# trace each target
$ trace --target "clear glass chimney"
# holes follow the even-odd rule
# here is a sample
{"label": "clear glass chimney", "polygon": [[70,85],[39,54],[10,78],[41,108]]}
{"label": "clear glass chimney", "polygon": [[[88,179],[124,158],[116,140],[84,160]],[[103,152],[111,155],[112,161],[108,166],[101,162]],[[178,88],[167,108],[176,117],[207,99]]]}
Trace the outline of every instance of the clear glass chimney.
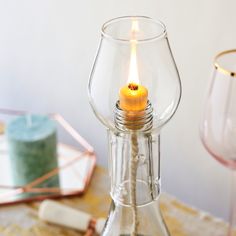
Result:
{"label": "clear glass chimney", "polygon": [[111,20],[103,25],[101,39],[89,81],[89,97],[90,103],[97,117],[108,128],[109,152],[109,168],[111,180],[111,196],[113,200],[109,216],[103,234],[111,236],[126,235],[147,235],[160,236],[169,235],[168,231],[161,215],[158,202],[160,193],[160,130],[170,119],[177,109],[181,95],[181,85],[179,75],[170,48],[165,27],[163,23],[144,16],[128,16]]}

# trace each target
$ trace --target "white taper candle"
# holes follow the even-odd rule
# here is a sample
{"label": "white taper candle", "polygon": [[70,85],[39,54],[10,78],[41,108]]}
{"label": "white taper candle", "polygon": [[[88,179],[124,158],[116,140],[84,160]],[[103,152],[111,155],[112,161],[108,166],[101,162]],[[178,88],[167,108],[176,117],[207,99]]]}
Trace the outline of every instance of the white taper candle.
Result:
{"label": "white taper candle", "polygon": [[[78,230],[82,231],[86,231],[88,228],[90,223],[93,218],[90,214],[72,208],[51,200],[46,200],[41,203],[39,210],[39,218],[45,221],[63,226],[69,227]],[[100,218],[95,222],[97,222],[95,228],[96,231],[99,235],[102,231],[105,223],[105,219],[101,218]]]}

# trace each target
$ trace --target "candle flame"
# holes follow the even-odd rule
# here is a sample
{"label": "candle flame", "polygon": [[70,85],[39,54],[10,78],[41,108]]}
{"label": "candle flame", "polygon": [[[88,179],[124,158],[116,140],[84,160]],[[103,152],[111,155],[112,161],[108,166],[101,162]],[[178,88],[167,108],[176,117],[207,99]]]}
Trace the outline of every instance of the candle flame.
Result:
{"label": "candle flame", "polygon": [[132,23],[132,28],[131,29],[132,33],[135,33],[139,31],[139,25],[137,20],[133,20]]}
{"label": "candle flame", "polygon": [[136,36],[135,38],[137,31],[138,33],[139,27],[137,19],[132,22],[132,29],[131,27],[132,32],[131,47],[130,60],[129,71],[128,80],[128,84],[134,84],[138,85],[139,83],[139,76],[137,62],[137,45]]}

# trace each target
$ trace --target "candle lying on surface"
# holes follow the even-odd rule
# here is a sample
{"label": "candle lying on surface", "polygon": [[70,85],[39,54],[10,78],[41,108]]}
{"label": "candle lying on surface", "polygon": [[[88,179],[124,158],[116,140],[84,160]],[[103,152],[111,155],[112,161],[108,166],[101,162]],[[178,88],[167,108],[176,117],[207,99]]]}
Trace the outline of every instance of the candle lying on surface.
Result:
{"label": "candle lying on surface", "polygon": [[[11,162],[13,178],[13,183],[18,186],[22,186],[38,178],[47,173],[51,170],[57,167],[57,150],[56,127],[55,123],[46,116],[38,115],[27,115],[16,118],[8,123],[6,130],[8,141],[10,161]],[[49,187],[55,187],[59,186],[59,176],[54,176],[42,183],[40,186]]]}
{"label": "candle lying on surface", "polygon": [[103,229],[105,223],[105,219],[104,218],[100,218],[96,220],[94,220],[90,214],[72,208],[58,203],[54,201],[50,200],[46,200],[41,203],[39,210],[39,218],[45,221],[56,224],[68,227],[82,231],[85,231],[92,227],[96,232],[100,235]]}

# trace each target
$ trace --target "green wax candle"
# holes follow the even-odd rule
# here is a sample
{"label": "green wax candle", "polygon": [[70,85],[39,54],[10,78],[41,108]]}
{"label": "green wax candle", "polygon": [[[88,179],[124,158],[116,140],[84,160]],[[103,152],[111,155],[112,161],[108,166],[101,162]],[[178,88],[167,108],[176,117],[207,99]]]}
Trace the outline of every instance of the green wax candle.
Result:
{"label": "green wax candle", "polygon": [[[57,148],[56,127],[55,123],[46,116],[38,115],[25,115],[27,116],[22,116],[15,119],[8,123],[6,131],[8,140],[10,161],[12,168],[13,180],[14,184],[18,186],[22,186],[38,178],[47,173],[58,166],[57,157]],[[55,187],[59,186],[59,176],[54,176],[49,179],[41,184],[40,187]]]}

